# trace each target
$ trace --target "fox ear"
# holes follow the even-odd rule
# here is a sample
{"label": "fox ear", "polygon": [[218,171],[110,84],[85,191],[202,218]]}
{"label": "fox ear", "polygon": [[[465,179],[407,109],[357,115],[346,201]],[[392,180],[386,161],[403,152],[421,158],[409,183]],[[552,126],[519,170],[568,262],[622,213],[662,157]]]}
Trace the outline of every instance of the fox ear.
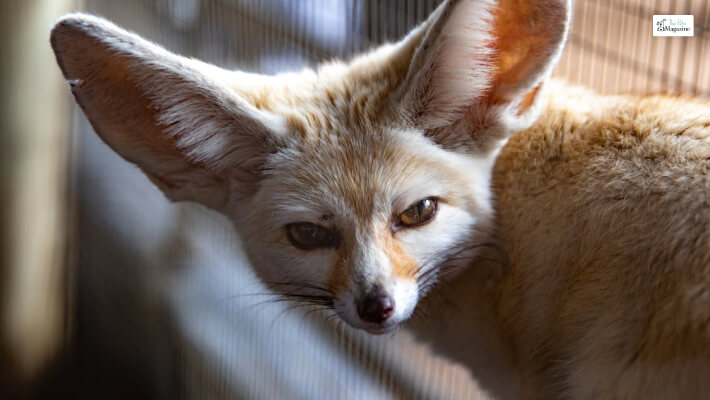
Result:
{"label": "fox ear", "polygon": [[458,124],[477,139],[501,138],[528,127],[538,115],[539,90],[559,57],[566,37],[570,16],[570,0],[450,0],[440,6],[420,28],[421,33],[410,35],[406,40],[419,40],[406,76],[395,101],[403,108],[406,115],[434,137],[451,135],[451,125]]}
{"label": "fox ear", "polygon": [[223,208],[234,186],[246,186],[255,179],[256,172],[279,137],[281,122],[278,118],[256,108],[224,86],[231,73],[213,66],[175,55],[102,19],[82,14],[71,14],[60,19],[51,30],[51,43],[63,73],[70,84],[75,98],[102,139],[125,159],[138,165],[171,199],[196,201],[217,209]]}

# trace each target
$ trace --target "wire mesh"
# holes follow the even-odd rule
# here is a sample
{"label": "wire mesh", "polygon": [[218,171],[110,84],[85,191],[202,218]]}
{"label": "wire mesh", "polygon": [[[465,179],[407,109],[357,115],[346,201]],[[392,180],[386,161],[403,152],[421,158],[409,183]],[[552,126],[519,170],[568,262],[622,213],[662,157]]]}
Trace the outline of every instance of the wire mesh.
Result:
{"label": "wire mesh", "polygon": [[[251,298],[235,297],[225,305],[224,298],[259,286],[244,264],[238,238],[224,221],[197,207],[169,204],[143,176],[102,146],[83,117],[77,117],[81,149],[77,156],[78,182],[75,198],[79,220],[76,246],[79,280],[78,345],[84,358],[80,363],[87,377],[95,377],[107,372],[124,378],[87,383],[87,392],[102,398],[112,389],[118,398],[141,394],[148,398],[476,398],[484,395],[475,380],[460,367],[439,358],[404,333],[391,338],[375,338],[325,322],[319,316],[289,313],[281,306],[263,305]],[[268,73],[302,69],[332,58],[346,58],[384,42],[396,40],[428,16],[440,0],[355,0],[351,1],[293,0],[86,0],[84,10],[104,16],[176,52],[229,68]],[[664,91],[706,96],[710,94],[710,5],[704,1],[578,0],[568,46],[554,75],[607,93],[626,92],[646,93]],[[695,14],[695,38],[652,38],[652,14]],[[115,354],[99,362],[92,355],[108,348]],[[121,388],[127,375],[131,384],[143,387],[137,393]],[[170,280],[156,288],[154,281]]]}

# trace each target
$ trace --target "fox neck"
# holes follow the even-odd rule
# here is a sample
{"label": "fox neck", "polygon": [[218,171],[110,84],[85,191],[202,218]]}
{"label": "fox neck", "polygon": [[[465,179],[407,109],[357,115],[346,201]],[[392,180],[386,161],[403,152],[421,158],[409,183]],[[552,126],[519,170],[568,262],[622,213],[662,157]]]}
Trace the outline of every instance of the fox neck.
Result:
{"label": "fox neck", "polygon": [[487,250],[480,253],[480,257],[454,278],[440,282],[421,302],[419,307],[423,309],[426,318],[415,318],[408,326],[417,338],[431,345],[435,352],[464,365],[482,388],[498,399],[509,399],[520,398],[518,379],[516,375],[513,355],[509,350],[508,341],[502,329],[497,310],[497,305],[505,273],[504,267],[499,261],[500,254]]}
{"label": "fox neck", "polygon": [[[525,374],[525,369],[515,349],[520,350],[519,332],[526,328],[510,323],[516,319],[515,311],[500,306],[502,302],[525,302],[525,294],[515,291],[517,275],[511,269],[521,267],[509,263],[508,251],[511,246],[503,238],[506,232],[499,232],[498,216],[506,210],[499,209],[496,198],[496,178],[507,172],[497,163],[492,178],[491,217],[477,228],[478,232],[474,242],[484,244],[473,260],[460,273],[449,275],[432,290],[419,304],[427,317],[423,319],[414,319],[408,326],[419,339],[430,344],[436,352],[467,367],[479,385],[497,399],[515,399],[524,397],[522,393],[532,393],[537,389],[535,380]],[[548,125],[553,121],[562,122],[569,119],[566,105],[547,97],[544,102],[543,118]],[[506,141],[501,143],[496,153],[506,153]],[[563,82],[554,82],[554,88],[566,87]],[[536,125],[528,129],[533,131]]]}

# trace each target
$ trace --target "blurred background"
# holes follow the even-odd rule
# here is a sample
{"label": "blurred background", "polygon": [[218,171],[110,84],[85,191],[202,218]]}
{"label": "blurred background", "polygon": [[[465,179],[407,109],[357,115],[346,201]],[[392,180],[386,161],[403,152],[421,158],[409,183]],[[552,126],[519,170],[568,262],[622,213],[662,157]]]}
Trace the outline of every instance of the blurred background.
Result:
{"label": "blurred background", "polygon": [[[252,275],[242,253],[239,238],[225,219],[197,205],[171,203],[136,169],[102,145],[74,103],[56,65],[47,39],[52,21],[67,11],[80,10],[101,15],[181,54],[195,57],[229,68],[266,73],[301,69],[335,57],[345,58],[388,40],[396,40],[429,15],[439,0],[85,0],[1,0],[0,5],[0,84],[0,289],[0,398],[142,399],[281,398],[303,399],[478,398],[483,389],[464,369],[438,357],[403,330],[394,335],[373,337],[327,322],[322,315],[274,301]],[[577,0],[570,40],[554,75],[608,93],[675,93],[710,96],[710,2],[703,0]],[[694,14],[695,37],[652,37],[652,14]]]}

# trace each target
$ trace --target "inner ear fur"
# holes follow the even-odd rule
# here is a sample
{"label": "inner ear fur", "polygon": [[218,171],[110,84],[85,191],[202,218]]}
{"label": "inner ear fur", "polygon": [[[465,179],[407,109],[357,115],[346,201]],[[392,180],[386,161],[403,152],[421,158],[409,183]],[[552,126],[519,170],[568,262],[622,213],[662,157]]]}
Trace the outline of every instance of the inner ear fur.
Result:
{"label": "inner ear fur", "polygon": [[243,181],[235,183],[248,185],[251,177],[275,143],[280,122],[277,117],[256,109],[223,84],[230,72],[197,61],[178,56],[100,18],[81,14],[70,14],[57,21],[51,32],[51,43],[62,72],[70,84],[74,97],[103,141],[127,160],[136,164],[173,200],[192,200],[220,210],[226,203],[235,179]]}
{"label": "inner ear fur", "polygon": [[416,125],[430,132],[460,124],[462,119],[469,119],[468,126],[477,131],[478,138],[489,136],[501,137],[529,126],[537,115],[540,89],[560,56],[567,34],[570,17],[570,0],[449,0],[441,5],[421,27],[425,33],[405,40],[420,40],[411,61],[407,75],[395,97],[395,102]]}

